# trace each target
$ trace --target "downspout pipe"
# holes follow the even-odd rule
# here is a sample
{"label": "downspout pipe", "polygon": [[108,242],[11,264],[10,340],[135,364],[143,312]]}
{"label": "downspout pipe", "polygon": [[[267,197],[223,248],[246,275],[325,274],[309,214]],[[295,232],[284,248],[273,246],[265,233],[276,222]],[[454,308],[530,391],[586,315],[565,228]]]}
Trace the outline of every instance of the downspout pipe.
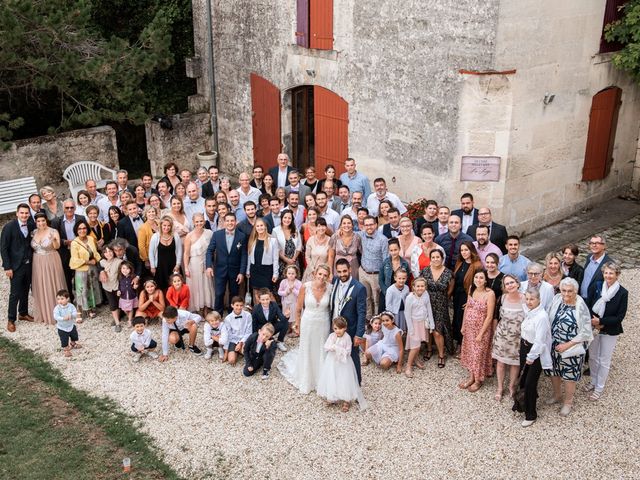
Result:
{"label": "downspout pipe", "polygon": [[207,4],[207,20],[208,66],[208,70],[210,93],[209,91],[210,106],[211,150],[217,153],[216,164],[219,167],[219,158],[218,125],[217,118],[216,95],[213,42],[212,19],[212,0],[206,0]]}

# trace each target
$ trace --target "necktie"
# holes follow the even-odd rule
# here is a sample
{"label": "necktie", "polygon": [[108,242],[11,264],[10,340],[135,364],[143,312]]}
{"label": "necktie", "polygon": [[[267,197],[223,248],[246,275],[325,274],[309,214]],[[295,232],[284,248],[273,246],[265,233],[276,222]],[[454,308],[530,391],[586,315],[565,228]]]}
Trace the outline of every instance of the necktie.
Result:
{"label": "necktie", "polygon": [[455,246],[456,240],[453,238],[451,238],[451,245],[449,253],[449,256],[447,260],[449,261],[450,265],[454,265],[453,258],[455,257],[453,257],[455,250]]}

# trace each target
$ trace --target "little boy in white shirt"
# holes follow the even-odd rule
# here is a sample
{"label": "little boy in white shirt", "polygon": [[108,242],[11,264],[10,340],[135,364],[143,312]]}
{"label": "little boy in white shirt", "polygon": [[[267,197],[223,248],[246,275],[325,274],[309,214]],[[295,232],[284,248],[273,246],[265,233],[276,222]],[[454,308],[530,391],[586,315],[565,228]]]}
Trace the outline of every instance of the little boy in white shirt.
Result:
{"label": "little boy in white shirt", "polygon": [[169,348],[169,344],[175,345],[177,348],[186,349],[183,340],[183,335],[189,334],[189,351],[196,355],[202,355],[201,351],[195,344],[198,325],[202,319],[200,315],[168,305],[164,310],[162,316],[162,354],[158,360],[162,362],[168,360]]}
{"label": "little boy in white shirt", "polygon": [[224,327],[221,332],[221,343],[224,349],[228,361],[231,365],[235,365],[238,359],[238,355],[243,353],[244,344],[252,332],[252,314],[244,310],[244,302],[241,297],[237,296],[231,299],[232,312],[225,318]]}
{"label": "little boy in white shirt", "polygon": [[205,359],[211,359],[214,347],[218,347],[218,353],[220,360],[224,359],[224,349],[221,343],[221,331],[224,326],[220,314],[216,311],[210,311],[205,318],[206,323],[204,325],[204,343],[206,348]]}
{"label": "little boy in white shirt", "polygon": [[133,327],[134,329],[130,335],[131,345],[131,351],[134,352],[134,356],[133,361],[138,363],[142,356],[145,354],[153,359],[157,359],[159,355],[153,351],[157,346],[157,342],[152,339],[151,331],[145,327],[145,318],[138,316],[133,319]]}

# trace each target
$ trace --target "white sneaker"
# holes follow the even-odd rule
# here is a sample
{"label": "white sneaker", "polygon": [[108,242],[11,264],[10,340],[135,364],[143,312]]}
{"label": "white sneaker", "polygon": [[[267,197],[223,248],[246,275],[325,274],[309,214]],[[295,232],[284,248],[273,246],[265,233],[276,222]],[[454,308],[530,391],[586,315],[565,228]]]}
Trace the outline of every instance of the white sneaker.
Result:
{"label": "white sneaker", "polygon": [[560,416],[565,417],[569,415],[571,411],[572,407],[572,405],[570,405],[564,404],[561,409],[560,412]]}
{"label": "white sneaker", "polygon": [[158,354],[152,351],[145,352],[149,357],[153,359],[157,359],[159,356]]}
{"label": "white sneaker", "polygon": [[224,357],[224,349],[223,347],[219,347],[218,350],[218,355],[220,360],[222,360]]}
{"label": "white sneaker", "polygon": [[142,354],[140,353],[135,353],[133,359],[134,362],[139,362],[142,356]]}
{"label": "white sneaker", "polygon": [[207,348],[207,350],[204,356],[204,359],[208,360],[211,359],[212,355],[212,350],[211,348]]}
{"label": "white sneaker", "polygon": [[544,401],[545,405],[553,405],[559,403],[560,403],[561,400],[557,399],[556,398],[552,396]]}
{"label": "white sneaker", "polygon": [[522,427],[528,427],[534,424],[535,422],[535,420],[525,420],[521,422]]}
{"label": "white sneaker", "polygon": [[277,342],[277,347],[280,351],[285,352],[288,350],[286,346],[283,342]]}

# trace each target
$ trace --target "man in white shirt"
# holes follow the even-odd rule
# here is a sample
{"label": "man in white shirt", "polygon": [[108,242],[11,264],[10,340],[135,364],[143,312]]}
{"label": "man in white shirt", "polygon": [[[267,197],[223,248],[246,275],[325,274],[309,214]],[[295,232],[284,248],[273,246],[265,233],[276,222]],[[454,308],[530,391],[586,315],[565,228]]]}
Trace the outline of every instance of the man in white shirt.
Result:
{"label": "man in white shirt", "polygon": [[386,181],[382,178],[376,178],[374,181],[374,186],[375,192],[369,196],[366,202],[367,208],[369,209],[370,215],[377,216],[379,212],[379,205],[382,200],[387,200],[391,202],[394,207],[398,209],[401,215],[406,214],[407,209],[397,195],[387,191]]}
{"label": "man in white shirt", "polygon": [[554,289],[552,285],[542,279],[543,275],[543,267],[539,264],[534,262],[530,262],[527,268],[527,280],[521,283],[520,288],[520,292],[525,293],[530,288],[538,289],[540,294],[540,303],[543,308],[548,311],[554,298]]}
{"label": "man in white shirt", "polygon": [[288,202],[288,206],[283,210],[288,210],[292,212],[294,217],[294,221],[297,230],[300,230],[301,225],[304,223],[304,215],[305,211],[304,207],[300,206],[300,197],[299,193],[295,191],[290,191],[287,197]]}
{"label": "man in white shirt", "polygon": [[187,186],[186,191],[187,197],[184,201],[184,208],[185,214],[189,223],[191,223],[194,214],[197,213],[205,214],[205,201],[200,195],[199,189],[195,182],[190,182]]}
{"label": "man in white shirt", "polygon": [[169,344],[175,345],[176,348],[185,349],[182,335],[189,334],[189,351],[197,356],[202,355],[201,351],[195,344],[197,333],[198,325],[202,319],[200,315],[171,306],[167,306],[162,315],[162,355],[157,359],[161,362],[168,360],[169,348]]}
{"label": "man in white shirt", "polygon": [[271,169],[269,171],[275,182],[276,188],[285,187],[289,184],[288,175],[292,169],[289,165],[289,159],[288,155],[284,153],[279,153],[277,159],[278,166]]}
{"label": "man in white shirt", "polygon": [[343,210],[341,213],[341,216],[348,215],[355,221],[357,220],[357,212],[362,206],[363,196],[363,192],[356,191],[351,194],[351,205]]}
{"label": "man in white shirt", "polygon": [[99,220],[103,222],[109,222],[109,217],[108,212],[110,207],[115,206],[120,207],[121,205],[118,194],[118,187],[117,183],[113,181],[108,181],[105,187],[106,197],[99,200],[97,205],[100,211]]}
{"label": "man in white shirt", "polygon": [[250,200],[257,204],[259,203],[259,198],[262,192],[257,188],[250,186],[250,177],[248,173],[244,172],[239,175],[239,182],[240,186],[237,190],[239,197],[239,203],[242,208],[245,203]]}
{"label": "man in white shirt", "polygon": [[121,169],[117,171],[117,175],[118,195],[120,195],[123,191],[127,191],[133,195],[134,192],[129,188],[128,183],[128,174],[127,170]]}
{"label": "man in white shirt", "polygon": [[217,203],[215,199],[211,198],[207,198],[205,201],[205,228],[214,232],[219,229],[218,228]]}
{"label": "man in white shirt", "polygon": [[438,209],[438,223],[437,225],[438,231],[435,232],[435,236],[443,235],[448,232],[448,222],[450,214],[450,209],[446,206],[440,206]]}
{"label": "man in white shirt", "polygon": [[169,186],[167,180],[159,180],[156,186],[158,192],[158,196],[159,196],[165,208],[170,208],[171,194],[169,190]]}
{"label": "man in white shirt", "polygon": [[327,201],[327,196],[325,192],[318,192],[316,195],[316,203],[321,212],[321,217],[325,219],[327,223],[327,225],[331,228],[333,232],[336,232],[339,226],[340,220],[340,215],[334,210],[329,207]]}
{"label": "man in white shirt", "polygon": [[99,192],[98,193],[96,181],[92,179],[88,179],[85,183],[85,190],[89,193],[90,199],[90,203],[97,206],[98,201],[102,198],[105,198],[105,195]]}
{"label": "man in white shirt", "polygon": [[456,215],[460,217],[462,221],[462,232],[467,233],[468,228],[473,225],[478,225],[479,223],[478,209],[474,207],[474,199],[472,193],[464,193],[461,197],[460,201],[461,203],[461,208],[452,212],[452,215]]}

